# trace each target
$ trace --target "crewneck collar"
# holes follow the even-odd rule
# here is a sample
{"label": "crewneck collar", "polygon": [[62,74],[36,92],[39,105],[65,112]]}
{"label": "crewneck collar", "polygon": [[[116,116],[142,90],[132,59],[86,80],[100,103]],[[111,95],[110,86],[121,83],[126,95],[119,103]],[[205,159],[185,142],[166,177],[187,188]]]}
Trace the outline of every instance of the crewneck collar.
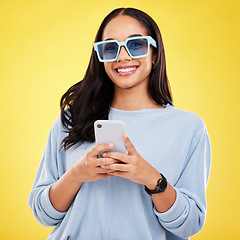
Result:
{"label": "crewneck collar", "polygon": [[169,104],[168,104],[164,106],[164,108],[149,109],[145,109],[130,111],[122,110],[111,107],[110,108],[110,114],[126,116],[132,117],[135,116],[143,116],[147,114],[148,115],[163,114],[168,112],[174,109],[174,107]]}

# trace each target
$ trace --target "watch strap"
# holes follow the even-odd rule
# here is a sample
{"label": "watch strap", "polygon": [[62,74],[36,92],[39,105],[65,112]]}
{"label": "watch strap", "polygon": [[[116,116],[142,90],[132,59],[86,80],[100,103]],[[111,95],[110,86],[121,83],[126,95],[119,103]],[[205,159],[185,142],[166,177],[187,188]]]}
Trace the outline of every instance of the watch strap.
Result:
{"label": "watch strap", "polygon": [[145,184],[145,191],[150,195],[160,193],[165,191],[166,189],[166,188],[163,190],[162,191],[159,187],[159,182],[163,180],[166,181],[167,181],[167,180],[162,173],[160,173],[162,177],[157,181],[157,188],[154,190],[150,190]]}

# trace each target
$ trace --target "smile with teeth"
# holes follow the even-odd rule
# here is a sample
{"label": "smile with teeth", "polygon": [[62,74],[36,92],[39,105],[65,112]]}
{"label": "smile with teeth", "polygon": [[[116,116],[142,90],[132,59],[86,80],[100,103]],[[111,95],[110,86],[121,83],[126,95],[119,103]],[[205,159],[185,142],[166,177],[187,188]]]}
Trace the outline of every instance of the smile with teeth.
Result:
{"label": "smile with teeth", "polygon": [[137,67],[132,67],[130,68],[124,68],[116,69],[119,73],[130,72],[136,70]]}
{"label": "smile with teeth", "polygon": [[118,76],[125,76],[130,75],[136,72],[136,71],[139,66],[127,66],[123,67],[125,66],[121,66],[119,67],[114,69]]}

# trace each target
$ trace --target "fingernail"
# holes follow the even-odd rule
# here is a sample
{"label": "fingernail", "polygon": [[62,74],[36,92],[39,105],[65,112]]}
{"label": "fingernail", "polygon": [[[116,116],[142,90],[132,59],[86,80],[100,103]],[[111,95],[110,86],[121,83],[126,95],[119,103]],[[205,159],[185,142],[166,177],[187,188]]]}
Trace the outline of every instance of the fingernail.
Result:
{"label": "fingernail", "polygon": [[114,145],[115,144],[111,143],[110,142],[109,147],[113,147]]}
{"label": "fingernail", "polygon": [[102,165],[101,168],[105,168],[105,165]]}
{"label": "fingernail", "polygon": [[123,135],[124,138],[127,138],[128,136],[125,132]]}
{"label": "fingernail", "polygon": [[106,153],[103,153],[102,156],[105,157],[106,155]]}

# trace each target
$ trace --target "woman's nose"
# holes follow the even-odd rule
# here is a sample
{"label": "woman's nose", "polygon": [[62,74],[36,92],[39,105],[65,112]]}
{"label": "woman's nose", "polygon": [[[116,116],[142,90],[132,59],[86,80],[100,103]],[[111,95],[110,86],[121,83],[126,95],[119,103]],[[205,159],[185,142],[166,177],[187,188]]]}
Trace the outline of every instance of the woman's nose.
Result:
{"label": "woman's nose", "polygon": [[117,62],[128,60],[128,61],[131,60],[132,60],[132,59],[128,53],[125,47],[123,46],[121,46],[119,54],[117,60]]}

